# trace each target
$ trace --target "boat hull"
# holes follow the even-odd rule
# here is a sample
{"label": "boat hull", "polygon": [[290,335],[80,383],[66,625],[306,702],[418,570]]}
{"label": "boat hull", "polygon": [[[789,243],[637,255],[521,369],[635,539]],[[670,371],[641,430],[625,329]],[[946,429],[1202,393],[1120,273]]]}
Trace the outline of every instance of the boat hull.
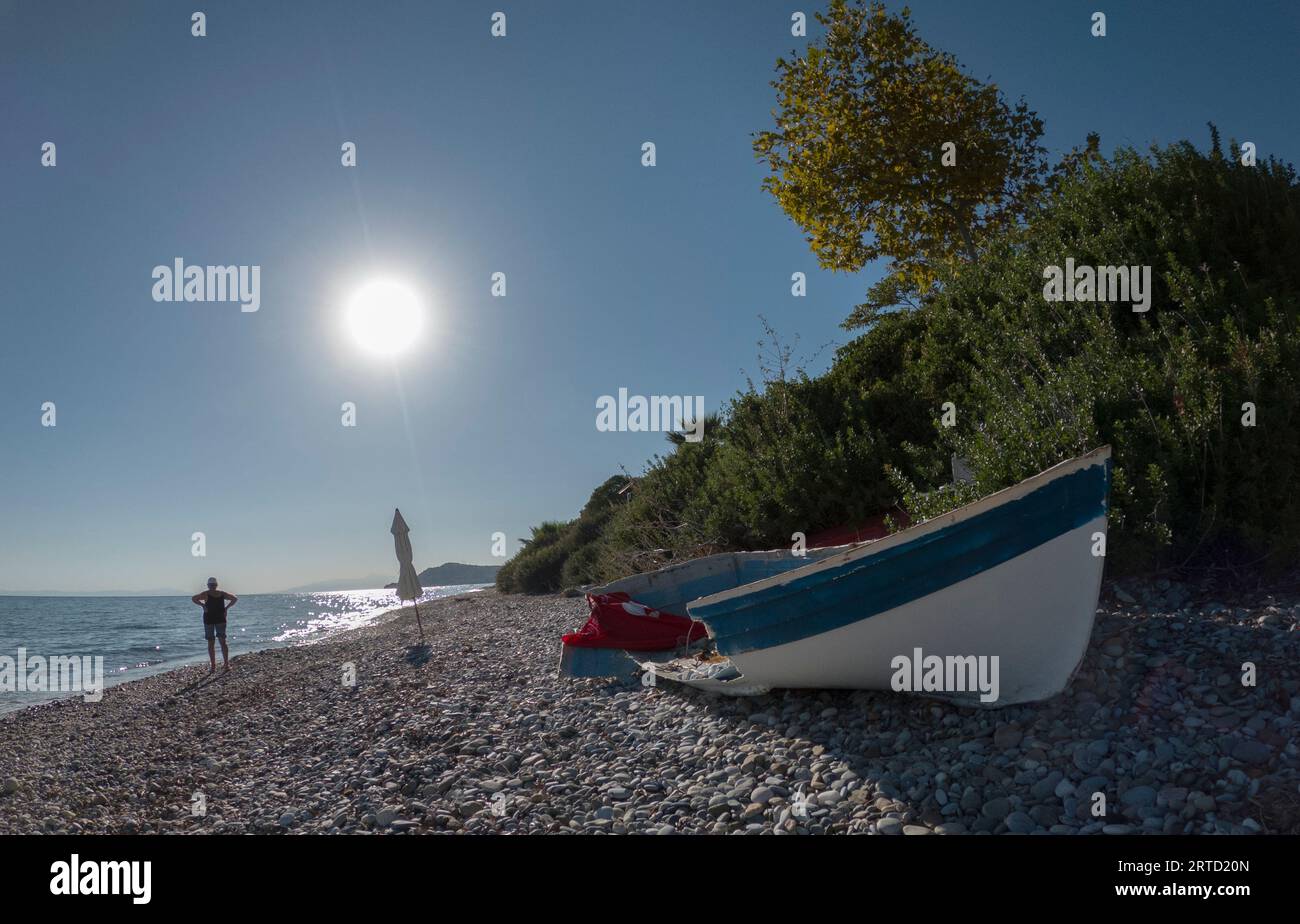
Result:
{"label": "boat hull", "polygon": [[[1085,653],[1092,630],[1101,574],[1072,566],[1079,550],[1091,544],[1093,534],[1106,530],[1103,517],[1071,531],[1005,563],[912,602],[791,643],[728,656],[747,682],[769,688],[842,688],[884,690],[899,689],[971,704],[1001,706],[1050,698],[1064,690]],[[915,682],[918,652],[922,668],[925,659],[984,658],[984,684],[961,682],[967,689],[927,690]]]}
{"label": "boat hull", "polygon": [[[1051,698],[1066,686],[1083,657],[1091,634],[1102,575],[1109,475],[1109,447],[1060,465],[1002,492],[869,545],[857,547],[801,569],[693,601],[688,614],[704,622],[720,653],[728,657],[749,684],[770,688],[839,688],[901,690],[993,706]],[[935,689],[921,671],[935,659],[964,668]],[[968,667],[978,665],[997,690],[974,685]]]}

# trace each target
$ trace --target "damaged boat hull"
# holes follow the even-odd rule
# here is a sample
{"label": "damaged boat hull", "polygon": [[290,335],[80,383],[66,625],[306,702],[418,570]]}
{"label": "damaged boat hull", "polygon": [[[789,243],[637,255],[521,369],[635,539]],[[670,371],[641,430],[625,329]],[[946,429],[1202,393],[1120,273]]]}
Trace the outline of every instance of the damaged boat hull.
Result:
{"label": "damaged boat hull", "polygon": [[[590,591],[596,595],[623,592],[642,605],[665,612],[685,615],[691,601],[734,587],[800,568],[850,546],[810,550],[805,557],[797,557],[786,551],[722,553],[691,560],[618,580]],[[686,653],[686,649],[660,652],[627,652],[622,650],[570,646],[562,645],[559,673],[560,677],[581,678],[612,677],[642,670],[643,663],[671,660]]]}

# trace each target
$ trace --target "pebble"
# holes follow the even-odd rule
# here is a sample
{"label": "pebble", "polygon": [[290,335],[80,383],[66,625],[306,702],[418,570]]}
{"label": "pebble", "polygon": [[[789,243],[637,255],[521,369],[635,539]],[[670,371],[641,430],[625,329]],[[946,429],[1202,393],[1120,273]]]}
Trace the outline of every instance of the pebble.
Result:
{"label": "pebble", "polygon": [[1005,751],[1015,748],[1022,741],[1023,733],[1017,726],[1011,725],[998,726],[993,737],[994,744],[997,749]]}
{"label": "pebble", "polygon": [[996,797],[984,803],[980,813],[986,818],[992,818],[1001,819],[1005,817],[1010,810],[1010,803],[1008,799],[1004,797]]}
{"label": "pebble", "polygon": [[[489,833],[807,834],[845,831],[915,836],[1010,832],[1027,834],[1280,833],[1281,803],[1300,792],[1296,734],[1300,719],[1300,598],[1261,594],[1210,607],[1196,586],[1130,580],[1106,594],[1086,657],[1066,691],[1049,701],[1000,709],[965,709],[914,696],[862,691],[781,691],[747,700],[717,697],[672,685],[555,678],[557,638],[586,620],[582,598],[503,596],[490,592],[431,602],[424,620],[430,652],[417,665],[406,655],[417,636],[410,610],[320,643],[238,656],[232,674],[188,693],[207,666],[160,674],[106,689],[102,702],[41,705],[0,716],[0,834],[33,833]],[[1256,662],[1258,686],[1242,687],[1232,665]],[[356,686],[330,682],[347,662],[356,667]],[[1093,818],[1094,792],[1106,795],[1111,818]],[[206,795],[207,817],[189,813],[194,792]]]}
{"label": "pebble", "polygon": [[1019,834],[1027,834],[1037,829],[1038,825],[1036,821],[1023,811],[1016,811],[1007,815],[1004,821],[1010,831]]}
{"label": "pebble", "polygon": [[1231,751],[1232,757],[1243,762],[1257,765],[1267,763],[1272,755],[1271,750],[1263,743],[1253,739],[1238,739],[1234,744]]}
{"label": "pebble", "polygon": [[1147,784],[1128,788],[1121,796],[1121,804],[1128,806],[1146,806],[1155,804],[1157,800],[1157,791]]}

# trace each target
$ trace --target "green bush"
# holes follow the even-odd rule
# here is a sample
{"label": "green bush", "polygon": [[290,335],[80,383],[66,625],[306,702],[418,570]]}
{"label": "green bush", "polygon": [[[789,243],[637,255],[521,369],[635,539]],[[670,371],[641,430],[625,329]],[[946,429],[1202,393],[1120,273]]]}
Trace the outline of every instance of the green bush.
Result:
{"label": "green bush", "polygon": [[788,545],[794,532],[809,533],[847,523],[858,523],[894,505],[896,497],[881,475],[884,465],[910,466],[903,446],[911,441],[932,439],[927,410],[926,383],[916,381],[910,370],[921,319],[910,313],[897,313],[883,317],[871,332],[841,348],[829,373],[813,379],[801,373],[794,378],[770,382],[762,393],[752,388],[730,403],[715,459],[707,475],[706,498],[714,503],[699,515],[711,534],[722,537],[728,547],[761,548]]}
{"label": "green bush", "polygon": [[567,522],[546,522],[533,529],[532,536],[523,549],[499,570],[496,581],[496,587],[504,592],[529,593],[548,593],[572,586],[590,583],[597,579],[595,542],[600,538],[618,500],[618,492],[628,479],[614,475],[595,490],[577,519]]}
{"label": "green bush", "polygon": [[648,570],[674,558],[688,558],[706,554],[725,546],[725,539],[708,535],[707,526],[700,515],[713,505],[707,498],[707,479],[717,448],[717,421],[706,419],[702,442],[679,442],[670,454],[652,459],[643,475],[637,479],[630,497],[613,514],[597,543],[595,567],[601,579],[610,579],[630,573]]}
{"label": "green bush", "polygon": [[[953,355],[972,357],[955,429],[939,433],[940,456],[952,449],[971,461],[980,494],[1000,488],[1106,442],[1114,448],[1109,563],[1127,571],[1180,563],[1225,544],[1277,565],[1293,563],[1300,546],[1300,395],[1300,193],[1293,168],[1272,161],[1248,168],[1221,150],[1216,135],[1209,154],[1184,143],[1153,150],[1149,157],[1124,149],[1064,182],[1029,225],[949,280],[925,309],[929,323],[950,333]],[[1136,314],[1128,303],[1048,302],[1042,293],[1044,266],[1063,265],[1068,256],[1079,265],[1151,265],[1153,290],[1149,312]],[[907,504],[935,513],[944,507],[895,476]],[[1256,406],[1257,426],[1242,426],[1245,401]],[[948,505],[957,505],[963,495],[949,491]]]}
{"label": "green bush", "polygon": [[800,371],[769,381],[761,391],[752,385],[725,408],[725,420],[709,419],[699,444],[676,441],[673,453],[652,458],[629,503],[619,508],[599,544],[600,577],[606,579],[658,567],[668,562],[731,549],[758,549],[789,545],[794,531],[808,533],[849,522],[860,522],[895,503],[895,493],[881,474],[886,463],[913,471],[905,446],[908,440],[934,440],[923,385],[908,373],[923,330],[919,317],[906,312],[885,316],[872,331],[839,349],[830,373],[813,379]]}
{"label": "green bush", "polygon": [[566,543],[574,523],[547,521],[532,529],[532,536],[520,552],[504,564],[497,574],[496,587],[504,592],[523,593],[543,593],[554,589],[554,585],[558,583],[561,571],[568,553]]}

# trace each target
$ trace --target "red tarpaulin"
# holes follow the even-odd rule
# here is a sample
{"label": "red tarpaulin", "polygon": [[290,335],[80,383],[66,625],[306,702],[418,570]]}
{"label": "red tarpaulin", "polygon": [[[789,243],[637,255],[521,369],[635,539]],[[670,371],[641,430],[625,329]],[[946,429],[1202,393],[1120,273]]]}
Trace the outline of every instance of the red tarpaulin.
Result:
{"label": "red tarpaulin", "polygon": [[632,651],[658,651],[669,650],[704,637],[707,633],[703,624],[684,617],[655,610],[632,601],[626,592],[618,592],[607,594],[588,594],[586,598],[592,611],[588,621],[578,632],[563,635],[563,644],[576,647],[621,649]]}

